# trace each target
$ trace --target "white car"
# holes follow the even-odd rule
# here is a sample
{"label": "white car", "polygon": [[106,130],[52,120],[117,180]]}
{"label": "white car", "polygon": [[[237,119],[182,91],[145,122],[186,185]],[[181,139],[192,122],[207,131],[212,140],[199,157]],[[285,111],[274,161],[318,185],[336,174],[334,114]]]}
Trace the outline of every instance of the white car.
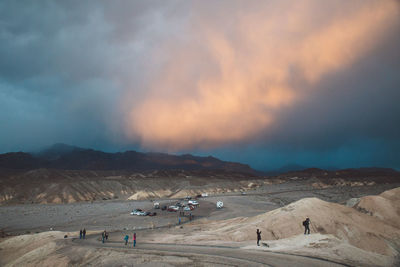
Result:
{"label": "white car", "polygon": [[179,209],[179,207],[174,205],[170,206],[169,206],[167,210],[168,211],[178,211]]}
{"label": "white car", "polygon": [[200,204],[195,200],[189,200],[188,203],[190,205],[196,206]]}
{"label": "white car", "polygon": [[147,213],[140,209],[136,209],[132,211],[131,214],[132,215],[145,216],[146,214]]}

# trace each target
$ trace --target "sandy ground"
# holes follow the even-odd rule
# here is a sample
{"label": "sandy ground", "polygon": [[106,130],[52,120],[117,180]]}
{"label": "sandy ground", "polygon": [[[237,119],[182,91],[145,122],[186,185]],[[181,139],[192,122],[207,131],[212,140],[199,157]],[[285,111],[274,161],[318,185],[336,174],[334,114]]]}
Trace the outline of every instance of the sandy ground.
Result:
{"label": "sandy ground", "polygon": [[[159,215],[152,217],[133,216],[129,214],[132,209],[139,208],[152,211],[153,202],[149,201],[103,201],[90,203],[52,204],[43,205],[35,204],[0,206],[0,229],[6,234],[40,233],[3,238],[0,244],[1,265],[9,264],[13,266],[28,265],[54,266],[55,261],[59,265],[83,265],[120,266],[133,264],[140,266],[185,266],[198,262],[198,266],[244,265],[232,259],[217,259],[213,256],[201,258],[194,252],[188,256],[150,253],[144,255],[128,254],[124,251],[91,247],[81,248],[77,255],[77,248],[61,243],[66,231],[69,237],[77,237],[79,229],[84,227],[90,231],[110,230],[110,242],[120,242],[124,235],[137,232],[139,242],[204,244],[242,248],[244,251],[263,250],[324,258],[354,266],[391,266],[397,262],[398,247],[380,246],[381,250],[377,248],[363,247],[363,242],[386,243],[395,242],[387,235],[400,233],[399,220],[394,214],[400,214],[396,194],[385,193],[377,197],[366,197],[370,195],[376,195],[397,185],[392,184],[367,186],[316,188],[309,183],[292,181],[287,183],[261,186],[242,194],[233,192],[210,196],[199,200],[201,206],[192,212],[196,220],[189,222],[187,217],[182,217],[183,225],[177,225],[179,213],[155,210]],[[276,227],[291,221],[294,217],[284,217],[288,214],[294,214],[296,220],[301,221],[305,215],[312,217],[318,232],[304,239],[300,222],[295,226],[286,225],[294,231],[282,231],[270,226],[274,220]],[[262,228],[264,241],[269,247],[254,245],[254,227]],[[313,218],[322,208],[327,210],[331,221],[317,220]],[[312,201],[305,206],[315,206],[315,210],[305,211],[303,198],[317,197],[322,202]],[[352,221],[368,221],[371,225],[360,227],[352,225]],[[159,199],[162,205],[175,204],[177,199]],[[333,203],[345,204],[350,198],[355,198],[354,207],[348,207]],[[375,225],[380,225],[382,220],[388,221],[379,230],[377,235],[373,234]],[[224,209],[217,209],[214,204],[221,199],[224,203]],[[13,243],[32,244],[32,247],[26,246],[15,248]],[[112,261],[115,257],[129,259],[117,263]],[[331,212],[333,207],[341,212],[336,214]],[[21,238],[23,240],[11,242],[12,238]]]}
{"label": "sandy ground", "polygon": [[[149,200],[115,201],[108,201],[86,202],[66,204],[31,204],[0,206],[0,230],[10,234],[17,234],[47,231],[51,229],[65,231],[77,231],[81,228],[100,230],[106,229],[112,231],[127,229],[139,229],[172,225],[178,223],[178,214],[152,209],[154,203]],[[310,197],[316,197],[328,201],[344,204],[348,199],[377,194],[400,185],[394,184],[354,187],[336,187],[321,189],[316,189],[308,183],[292,181],[287,183],[262,186],[246,192],[246,196],[235,192],[216,195],[211,195],[207,198],[200,200],[202,204],[199,210],[192,211],[195,218],[207,218],[211,220],[217,220],[228,219],[242,216],[246,217],[253,216],[278,208],[303,198]],[[130,211],[137,208],[157,212],[158,216],[148,217],[130,216]],[[163,205],[175,204],[179,199],[156,199]],[[223,201],[225,206],[222,211],[215,208],[215,203],[219,200]]]}

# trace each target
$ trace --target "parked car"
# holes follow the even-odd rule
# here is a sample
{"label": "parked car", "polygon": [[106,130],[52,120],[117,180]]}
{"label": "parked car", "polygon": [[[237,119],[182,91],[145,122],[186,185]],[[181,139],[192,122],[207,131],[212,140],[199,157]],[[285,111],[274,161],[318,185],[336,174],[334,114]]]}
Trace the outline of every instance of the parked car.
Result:
{"label": "parked car", "polygon": [[160,209],[160,203],[159,202],[155,202],[153,205],[154,209]]}
{"label": "parked car", "polygon": [[174,205],[176,206],[179,207],[183,207],[186,205],[184,203],[178,202]]}
{"label": "parked car", "polygon": [[174,212],[178,211],[179,209],[179,207],[177,206],[169,206],[167,210],[167,211]]}
{"label": "parked car", "polygon": [[189,211],[193,210],[193,207],[194,206],[190,205],[183,208],[184,211]]}
{"label": "parked car", "polygon": [[132,215],[145,216],[147,215],[146,212],[142,211],[144,210],[138,209],[136,209],[132,211],[131,214]]}
{"label": "parked car", "polygon": [[148,216],[155,216],[158,214],[155,212],[149,212]]}
{"label": "parked car", "polygon": [[195,200],[189,200],[188,203],[190,205],[196,206],[200,204]]}
{"label": "parked car", "polygon": [[167,205],[166,207],[165,205],[161,207],[161,210],[167,210]]}

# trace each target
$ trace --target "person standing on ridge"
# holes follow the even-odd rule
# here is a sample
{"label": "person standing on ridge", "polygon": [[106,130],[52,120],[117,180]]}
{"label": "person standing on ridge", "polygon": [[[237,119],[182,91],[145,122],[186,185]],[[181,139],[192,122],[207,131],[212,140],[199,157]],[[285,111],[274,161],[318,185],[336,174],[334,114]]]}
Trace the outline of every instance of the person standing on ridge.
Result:
{"label": "person standing on ridge", "polygon": [[258,228],[256,232],[257,234],[257,246],[259,246],[259,242],[261,239],[261,230],[260,232]]}
{"label": "person standing on ridge", "polygon": [[307,217],[305,221],[303,221],[303,225],[305,228],[304,235],[309,234],[310,234],[310,227],[309,229],[310,219],[308,218]]}

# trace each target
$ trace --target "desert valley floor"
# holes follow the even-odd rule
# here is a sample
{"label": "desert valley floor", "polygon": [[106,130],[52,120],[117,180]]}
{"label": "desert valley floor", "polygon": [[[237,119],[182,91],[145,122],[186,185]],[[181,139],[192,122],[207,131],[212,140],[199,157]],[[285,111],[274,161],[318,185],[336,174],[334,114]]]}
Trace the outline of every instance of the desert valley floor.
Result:
{"label": "desert valley floor", "polygon": [[[190,264],[197,266],[337,266],[392,266],[398,264],[398,253],[400,238],[399,211],[400,183],[351,183],[329,186],[310,180],[293,180],[264,183],[260,180],[248,182],[246,190],[223,189],[198,199],[200,206],[192,211],[193,220],[189,221],[189,211],[183,217],[177,213],[153,209],[153,202],[160,202],[161,206],[175,204],[181,198],[157,198],[146,196],[138,200],[104,200],[58,204],[9,204],[0,207],[0,227],[2,235],[0,246],[0,265],[18,266],[22,264],[47,266],[62,265],[141,266],[186,266]],[[139,208],[148,211],[158,212],[156,216],[138,216],[130,215],[131,210]],[[304,235],[302,222],[308,216],[311,220],[311,235]],[[255,231],[258,227],[262,232],[262,244],[257,248]],[[105,244],[100,243],[101,233],[105,229],[111,235]],[[82,227],[88,230],[87,240],[79,240],[79,231]],[[132,235],[135,231],[137,235],[137,247],[132,247]],[[223,209],[216,209],[216,201],[224,201]],[[129,234],[129,244],[125,246],[122,239]]]}

